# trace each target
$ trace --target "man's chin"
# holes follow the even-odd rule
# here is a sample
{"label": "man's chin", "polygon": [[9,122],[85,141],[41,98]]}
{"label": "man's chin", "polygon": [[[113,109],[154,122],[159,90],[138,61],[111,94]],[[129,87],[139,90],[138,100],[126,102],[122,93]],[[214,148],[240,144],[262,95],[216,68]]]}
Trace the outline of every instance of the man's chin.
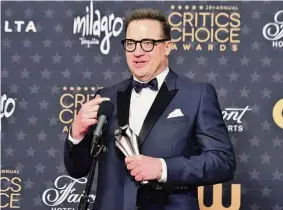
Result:
{"label": "man's chin", "polygon": [[145,70],[142,68],[137,68],[139,69],[134,69],[133,72],[136,77],[141,77],[145,76]]}

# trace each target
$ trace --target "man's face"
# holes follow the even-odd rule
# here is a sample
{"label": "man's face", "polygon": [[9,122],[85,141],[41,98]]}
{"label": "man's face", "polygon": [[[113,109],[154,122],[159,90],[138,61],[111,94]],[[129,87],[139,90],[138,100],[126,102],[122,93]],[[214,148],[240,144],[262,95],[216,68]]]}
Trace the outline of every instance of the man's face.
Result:
{"label": "man's face", "polygon": [[[137,77],[140,81],[147,81],[153,78],[159,73],[165,69],[168,64],[167,57],[169,55],[171,48],[171,44],[170,40],[165,42],[157,42],[154,46],[153,50],[149,52],[145,52],[141,47],[140,43],[137,43],[135,51],[131,52],[126,52],[126,57],[129,68],[133,75]],[[143,39],[148,39],[159,40],[164,38],[160,22],[153,20],[136,20],[129,23],[126,35],[126,39],[132,39],[136,41],[139,41]]]}

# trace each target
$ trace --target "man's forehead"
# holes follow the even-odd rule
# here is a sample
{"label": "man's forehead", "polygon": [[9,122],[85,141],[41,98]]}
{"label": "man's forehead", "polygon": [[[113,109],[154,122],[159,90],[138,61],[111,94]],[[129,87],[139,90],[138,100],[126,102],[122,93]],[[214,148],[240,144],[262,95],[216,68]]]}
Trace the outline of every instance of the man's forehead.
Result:
{"label": "man's forehead", "polygon": [[[162,34],[162,30],[160,22],[153,20],[135,20],[130,23],[127,30],[127,36],[145,35],[154,36],[158,36],[158,37]],[[151,37],[154,38],[158,38],[156,37]]]}
{"label": "man's forehead", "polygon": [[130,26],[134,27],[141,26],[146,27],[144,26],[151,27],[161,26],[161,23],[160,22],[156,20],[146,19],[142,19],[140,20],[134,20],[130,22],[128,27],[132,27]]}

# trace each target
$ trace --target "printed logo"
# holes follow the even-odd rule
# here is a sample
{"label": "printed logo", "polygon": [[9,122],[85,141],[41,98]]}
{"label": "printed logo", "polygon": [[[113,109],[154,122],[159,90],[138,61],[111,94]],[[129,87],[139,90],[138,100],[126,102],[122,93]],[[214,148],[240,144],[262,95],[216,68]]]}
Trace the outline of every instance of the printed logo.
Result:
{"label": "printed logo", "polygon": [[82,17],[78,16],[74,18],[73,27],[73,34],[81,34],[80,41],[81,39],[81,45],[85,45],[89,48],[92,44],[100,44],[100,51],[104,54],[108,54],[110,50],[110,39],[112,36],[116,37],[122,32],[123,26],[123,19],[120,17],[116,17],[113,13],[107,16],[101,16],[101,12],[97,8],[94,12],[93,3],[91,0],[90,7],[86,6],[86,15]]}
{"label": "printed logo", "polygon": [[63,88],[64,93],[60,96],[60,102],[59,102],[62,108],[60,112],[59,113],[59,118],[60,122],[64,124],[63,132],[68,132],[68,126],[71,125],[81,106],[85,103],[93,99],[97,90],[103,88],[98,86],[96,87],[75,87],[71,86],[69,89],[66,85]]}
{"label": "printed logo", "polygon": [[283,129],[283,99],[282,99],[278,101],[275,105],[273,109],[273,114],[272,112],[274,122],[278,125],[276,126],[278,126]]}
{"label": "printed logo", "polygon": [[240,40],[240,31],[241,25],[240,14],[238,6],[230,5],[213,5],[208,4],[204,5],[177,5],[179,6],[171,5],[171,12],[168,17],[168,22],[171,27],[172,37],[174,44],[172,50],[178,50],[182,49],[186,51],[225,51],[229,50],[234,51],[238,51]]}
{"label": "printed logo", "polygon": [[32,32],[36,33],[37,31],[37,30],[33,21],[28,21],[28,22],[20,20],[16,20],[18,21],[5,21],[4,24],[4,31],[7,32]]}
{"label": "printed logo", "polygon": [[[57,177],[55,181],[54,182],[54,187],[45,190],[42,195],[42,200],[45,205],[50,206],[52,210],[58,210],[63,208],[56,208],[56,206],[62,205],[63,203],[66,208],[66,203],[73,204],[79,204],[81,196],[84,194],[82,193],[77,193],[75,186],[83,186],[87,183],[87,178],[83,177],[79,179],[76,179],[66,175],[62,175],[62,176]],[[89,203],[91,203],[95,200],[95,196],[94,194],[90,194],[91,202]]]}
{"label": "printed logo", "polygon": [[22,186],[22,181],[19,174],[20,174],[19,170],[11,169],[1,169],[0,186],[0,197],[1,201],[0,206],[1,209],[12,209],[16,208],[19,209],[20,207],[19,200],[20,202]]}
{"label": "printed logo", "polygon": [[213,197],[212,206],[211,204],[208,208],[204,203],[204,187],[202,186],[198,188],[198,192],[199,204],[201,210],[240,210],[241,204],[241,185],[239,184],[232,184],[231,187],[231,203],[229,207],[227,207],[223,206],[222,197],[223,197],[223,193],[222,188],[223,190],[222,184],[215,184],[217,185],[213,185],[213,190],[212,195],[213,193]]}
{"label": "printed logo", "polygon": [[262,31],[264,38],[270,41],[272,41],[272,47],[277,48],[282,48],[283,46],[283,10],[279,10],[274,16],[274,22],[267,23],[263,28],[263,31]]}
{"label": "printed logo", "polygon": [[[249,106],[244,107],[246,108],[225,108],[224,112],[223,110],[222,112],[223,118],[225,121],[229,121],[226,123],[228,124],[227,127],[229,132],[241,132],[243,131],[243,127],[242,123],[243,123],[242,119],[245,114],[247,111],[251,111],[252,109],[249,108]],[[230,122],[232,121],[233,123]]]}
{"label": "printed logo", "polygon": [[3,96],[2,94],[0,101],[1,105],[0,118],[1,119],[4,117],[8,118],[14,113],[16,104],[15,101],[15,99],[9,98],[8,99],[6,94],[4,94]]}

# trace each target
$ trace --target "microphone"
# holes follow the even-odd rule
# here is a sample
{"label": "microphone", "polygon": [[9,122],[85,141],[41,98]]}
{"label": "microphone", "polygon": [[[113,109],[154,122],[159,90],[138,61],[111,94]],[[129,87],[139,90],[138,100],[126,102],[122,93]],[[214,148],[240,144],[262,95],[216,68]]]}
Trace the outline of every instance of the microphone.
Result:
{"label": "microphone", "polygon": [[97,115],[97,123],[93,133],[93,139],[91,147],[91,154],[93,154],[94,148],[98,143],[99,140],[102,135],[104,126],[106,125],[108,120],[112,117],[114,109],[114,104],[109,101],[103,101],[100,105]]}

